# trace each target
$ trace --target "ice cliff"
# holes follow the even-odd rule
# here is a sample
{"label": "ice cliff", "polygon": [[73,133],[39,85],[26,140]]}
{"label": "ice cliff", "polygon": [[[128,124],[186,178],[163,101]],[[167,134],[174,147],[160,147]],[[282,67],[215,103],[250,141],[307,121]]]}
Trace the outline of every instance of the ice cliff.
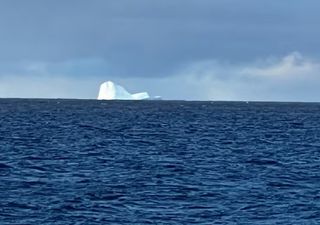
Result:
{"label": "ice cliff", "polygon": [[97,100],[139,100],[148,99],[150,98],[148,93],[146,92],[142,92],[134,94],[130,94],[126,89],[121,86],[116,84],[111,81],[108,81],[101,84]]}

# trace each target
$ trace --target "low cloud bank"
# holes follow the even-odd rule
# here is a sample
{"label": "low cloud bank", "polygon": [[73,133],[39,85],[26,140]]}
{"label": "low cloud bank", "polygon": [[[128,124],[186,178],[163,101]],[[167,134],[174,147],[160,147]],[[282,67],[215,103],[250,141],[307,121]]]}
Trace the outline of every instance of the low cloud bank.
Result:
{"label": "low cloud bank", "polygon": [[[161,95],[165,99],[208,100],[239,100],[250,101],[254,100],[269,101],[320,101],[319,89],[320,79],[320,61],[303,56],[299,52],[294,52],[281,58],[272,57],[258,60],[251,63],[243,64],[235,64],[210,60],[192,63],[184,66],[175,73],[164,77],[124,77],[106,74],[104,70],[96,71],[94,77],[90,73],[90,69],[80,76],[76,77],[76,72],[70,75],[66,74],[65,67],[61,66],[57,67],[59,69],[52,69],[52,64],[49,71],[46,63],[32,63],[25,65],[26,70],[20,69],[15,72],[8,73],[2,72],[0,76],[0,97],[47,98],[96,98],[98,92],[99,84],[106,80],[111,80],[122,85],[132,92],[139,90],[146,90],[152,95]],[[72,71],[72,67],[68,66],[68,72]]]}

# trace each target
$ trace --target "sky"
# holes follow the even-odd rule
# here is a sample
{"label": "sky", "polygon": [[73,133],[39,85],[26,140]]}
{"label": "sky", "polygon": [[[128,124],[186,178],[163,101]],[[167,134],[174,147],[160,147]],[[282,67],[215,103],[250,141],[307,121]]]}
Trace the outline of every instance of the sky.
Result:
{"label": "sky", "polygon": [[161,95],[163,99],[259,101],[320,101],[319,89],[320,81],[320,16],[319,11],[320,1],[314,0],[165,0],[157,1],[139,0],[0,0],[0,97],[41,98],[78,98],[93,99],[97,97],[99,84],[107,80],[111,80],[123,86],[130,92],[148,91],[150,95]]}

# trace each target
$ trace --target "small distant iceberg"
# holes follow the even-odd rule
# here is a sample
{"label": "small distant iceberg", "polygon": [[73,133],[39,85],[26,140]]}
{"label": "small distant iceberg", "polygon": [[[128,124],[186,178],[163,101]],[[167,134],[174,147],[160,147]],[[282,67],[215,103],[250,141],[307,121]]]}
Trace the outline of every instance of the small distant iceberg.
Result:
{"label": "small distant iceberg", "polygon": [[123,87],[110,81],[103,82],[100,86],[98,97],[97,99],[100,100],[143,100],[152,99],[147,92],[143,92],[132,94],[131,94]]}

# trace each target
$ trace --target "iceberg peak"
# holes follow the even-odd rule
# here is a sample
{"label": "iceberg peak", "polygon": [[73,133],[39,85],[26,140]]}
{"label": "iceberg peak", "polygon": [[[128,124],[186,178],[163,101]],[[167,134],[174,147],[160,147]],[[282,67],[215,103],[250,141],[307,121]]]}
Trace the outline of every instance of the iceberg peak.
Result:
{"label": "iceberg peak", "polygon": [[138,100],[149,99],[149,94],[146,92],[142,92],[134,94],[130,94],[125,88],[119,85],[114,83],[111,81],[106,81],[100,85],[100,88],[97,100]]}

